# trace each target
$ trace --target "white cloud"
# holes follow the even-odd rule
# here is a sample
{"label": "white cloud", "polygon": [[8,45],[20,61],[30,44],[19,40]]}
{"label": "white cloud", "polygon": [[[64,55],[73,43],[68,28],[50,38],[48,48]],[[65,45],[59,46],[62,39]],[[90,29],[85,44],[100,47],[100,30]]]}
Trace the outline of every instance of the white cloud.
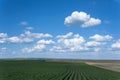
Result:
{"label": "white cloud", "polygon": [[112,39],[112,36],[108,35],[102,35],[96,34],[94,35],[89,37],[89,39],[92,39],[92,41],[89,41],[85,43],[85,46],[90,50],[96,52],[100,51],[102,48],[103,46],[104,48],[105,44],[108,44],[106,43]]}
{"label": "white cloud", "polygon": [[87,47],[97,47],[102,45],[104,43],[95,41],[88,41],[90,42],[86,42],[85,45]]}
{"label": "white cloud", "polygon": [[89,41],[84,44],[85,46],[88,50],[88,51],[97,52],[101,50],[101,46],[105,45],[105,42],[92,41]]}
{"label": "white cloud", "polygon": [[12,37],[8,38],[8,41],[11,43],[21,43],[22,41],[23,40],[19,38],[15,36],[16,37]]}
{"label": "white cloud", "polygon": [[120,49],[120,38],[119,40],[112,44],[111,47],[113,49]]}
{"label": "white cloud", "polygon": [[32,33],[29,31],[25,31],[24,35],[23,33],[22,36],[26,36],[30,38],[39,38],[37,39],[42,38],[52,38],[53,36],[47,33],[46,34],[40,33]]}
{"label": "white cloud", "polygon": [[84,47],[83,44],[85,41],[85,39],[81,36],[78,34],[74,34],[71,32],[68,33],[64,35],[58,35],[57,38],[58,38],[55,46],[53,46],[50,50],[50,51],[57,52],[69,52],[82,51],[86,50],[88,49]]}
{"label": "white cloud", "polygon": [[72,36],[73,34],[74,33],[70,32],[65,35],[58,35],[57,38],[64,38],[62,39],[67,38],[68,38]]}
{"label": "white cloud", "polygon": [[66,17],[64,23],[65,25],[70,26],[74,26],[87,27],[95,26],[101,24],[101,20],[99,19],[93,18],[88,14],[84,12],[82,12],[74,11],[71,15],[71,16]]}
{"label": "white cloud", "polygon": [[74,34],[70,32],[64,35],[58,35],[57,38],[58,38],[55,46],[54,46],[49,50],[55,52],[60,52],[58,51],[63,52],[82,52],[80,51],[84,52],[88,51],[86,52],[97,52],[101,51],[103,45],[104,46],[107,42],[108,41],[112,39],[112,36],[106,35],[97,35],[99,34],[92,36],[88,38],[93,39],[92,41],[86,41],[83,36],[81,36],[78,34]]}
{"label": "white cloud", "polygon": [[68,38],[62,39],[58,39],[58,43],[62,44],[67,47],[79,45],[84,42],[85,42],[84,38],[83,37],[79,35],[79,37],[75,37],[67,39]]}
{"label": "white cloud", "polygon": [[56,46],[51,49],[51,51],[53,51],[57,52],[58,51],[63,52],[67,52],[80,51],[87,50],[82,46],[85,41],[85,39],[81,36],[78,34],[74,34],[71,32],[68,33],[64,35],[58,35],[57,37],[58,39],[56,44],[58,44]]}
{"label": "white cloud", "polygon": [[0,44],[6,43],[6,40],[8,36],[7,33],[0,33]]}
{"label": "white cloud", "polygon": [[109,35],[103,35],[95,34],[94,36],[90,36],[89,38],[94,40],[97,41],[108,41],[112,39],[113,37]]}
{"label": "white cloud", "polygon": [[42,45],[34,45],[33,47],[29,48],[23,48],[22,51],[24,53],[30,53],[35,52],[39,52],[43,51],[46,47],[43,43]]}
{"label": "white cloud", "polygon": [[[56,43],[50,50],[50,51],[55,52],[99,52],[100,51],[102,46],[106,44],[106,42],[98,41],[95,40],[91,41],[87,41],[87,43],[83,36],[81,36],[78,34],[74,34],[70,32],[64,35],[58,35],[57,38],[58,38]],[[106,36],[105,37],[106,39]]]}
{"label": "white cloud", "polygon": [[34,41],[34,39],[49,38],[51,38],[54,37],[50,34],[46,33],[47,34],[39,33],[32,33],[29,31],[25,31],[25,33],[20,35],[20,37],[23,41],[24,42],[30,42]]}
{"label": "white cloud", "polygon": [[30,43],[34,41],[34,39],[27,37],[23,38],[20,38],[22,43]]}
{"label": "white cloud", "polygon": [[50,34],[46,33],[47,34],[41,33],[33,33],[28,30],[26,31],[22,34],[18,35],[20,36],[16,36],[8,37],[9,36],[5,33],[0,33],[0,44],[7,43],[28,43],[32,42],[36,39],[46,38],[50,38],[54,37]]}
{"label": "white cloud", "polygon": [[74,34],[74,38],[79,38],[81,36],[78,34]]}
{"label": "white cloud", "polygon": [[82,45],[78,45],[70,47],[70,52],[75,52],[78,51],[76,52],[81,51],[87,51],[88,49],[88,48]]}
{"label": "white cloud", "polygon": [[6,43],[6,39],[2,38],[1,40],[0,38],[0,44]]}
{"label": "white cloud", "polygon": [[41,52],[45,50],[46,48],[47,50],[46,46],[49,45],[56,43],[52,40],[47,40],[41,39],[43,40],[39,40],[33,47],[29,48],[23,48],[22,51],[23,53],[27,52],[25,53],[31,53],[34,52],[32,53],[37,52]]}
{"label": "white cloud", "polygon": [[66,52],[62,47],[58,46],[54,46],[48,51],[55,52],[59,52],[57,53]]}
{"label": "white cloud", "polygon": [[83,27],[89,27],[97,25],[98,25],[102,22],[98,19],[92,18],[90,18],[88,22],[87,20],[84,24],[80,25]]}
{"label": "white cloud", "polygon": [[47,40],[41,39],[43,40],[40,40],[36,43],[39,44],[52,44],[56,43],[52,40]]}
{"label": "white cloud", "polygon": [[[68,53],[71,52],[69,53],[80,52],[96,52],[96,53],[100,51],[101,51],[105,46],[106,50],[109,44],[106,46],[106,43],[110,41],[112,38],[112,36],[108,35],[102,35],[96,34],[87,38],[90,38],[85,40],[85,38],[79,34],[75,34],[71,32],[69,32],[66,34],[61,35],[57,35],[56,38],[52,38],[53,37],[51,34],[45,33],[47,34],[41,33],[34,33],[28,30],[25,31],[25,32],[17,36],[13,36],[9,37],[6,33],[0,33],[0,44],[3,43],[20,43],[18,44],[27,43],[34,42],[29,45],[25,46],[24,47],[22,50],[23,53],[38,53],[51,51],[50,52]],[[114,49],[120,49],[120,40],[117,41],[111,45],[111,48]],[[5,48],[4,48],[2,49],[1,50],[1,51],[5,51]],[[52,39],[53,39],[55,40],[53,41]]]}
{"label": "white cloud", "polygon": [[0,33],[0,38],[7,38],[7,36],[8,38],[7,33]]}

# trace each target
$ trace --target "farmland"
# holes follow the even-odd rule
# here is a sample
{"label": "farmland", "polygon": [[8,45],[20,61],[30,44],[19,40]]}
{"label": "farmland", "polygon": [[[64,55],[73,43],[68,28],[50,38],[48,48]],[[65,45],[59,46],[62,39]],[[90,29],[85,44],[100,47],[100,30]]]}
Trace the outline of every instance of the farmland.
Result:
{"label": "farmland", "polygon": [[103,68],[108,69],[114,71],[120,72],[120,60],[101,60],[97,61],[87,61],[84,63],[91,65],[92,65]]}
{"label": "farmland", "polygon": [[87,64],[81,62],[79,63],[62,62],[58,62],[41,60],[1,60],[0,63],[0,80],[120,80],[120,72],[117,72],[104,69],[96,67],[91,65],[87,65]]}

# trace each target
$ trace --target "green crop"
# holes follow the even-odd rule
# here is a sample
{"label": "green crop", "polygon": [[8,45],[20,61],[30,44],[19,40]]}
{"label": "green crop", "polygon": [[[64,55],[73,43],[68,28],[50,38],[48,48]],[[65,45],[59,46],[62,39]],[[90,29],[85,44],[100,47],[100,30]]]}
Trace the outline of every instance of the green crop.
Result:
{"label": "green crop", "polygon": [[57,62],[49,62],[38,60],[12,60],[4,61],[6,60],[1,60],[0,63],[0,80],[120,80],[120,73],[118,72],[116,72],[100,68],[93,66],[88,65],[83,63],[73,63]]}

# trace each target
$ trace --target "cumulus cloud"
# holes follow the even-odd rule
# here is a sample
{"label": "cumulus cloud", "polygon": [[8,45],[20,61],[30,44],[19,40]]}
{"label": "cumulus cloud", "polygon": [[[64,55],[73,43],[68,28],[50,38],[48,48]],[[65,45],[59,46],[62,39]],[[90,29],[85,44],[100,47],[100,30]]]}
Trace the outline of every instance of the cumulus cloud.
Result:
{"label": "cumulus cloud", "polygon": [[33,47],[29,48],[24,48],[23,47],[22,52],[26,53],[24,52],[28,53],[37,52],[41,52],[45,50],[47,45],[50,45],[56,43],[52,40],[47,40],[41,39],[43,40],[39,40]]}
{"label": "cumulus cloud", "polygon": [[49,50],[49,51],[54,52],[62,53],[67,51],[62,48],[63,47],[58,46],[54,46],[50,49]]}
{"label": "cumulus cloud", "polygon": [[[61,44],[62,44],[67,47],[74,46],[78,45],[84,42],[85,42],[85,40],[82,36],[78,35],[77,38],[74,34],[72,38],[62,38],[58,39],[58,41],[57,42]],[[64,36],[63,34],[62,36]]]}
{"label": "cumulus cloud", "polygon": [[22,41],[23,40],[19,38],[15,36],[16,37],[12,37],[8,38],[8,41],[11,43],[21,43]]}
{"label": "cumulus cloud", "polygon": [[[21,43],[30,43],[34,41],[34,38],[25,37],[23,38],[19,38],[21,39]],[[18,43],[19,43],[19,42],[18,41]]]}
{"label": "cumulus cloud", "polygon": [[112,39],[113,37],[109,35],[103,35],[95,34],[94,36],[90,36],[89,38],[96,41],[108,41]]}
{"label": "cumulus cloud", "polygon": [[0,44],[6,43],[6,38],[2,38],[1,40],[0,38]]}
{"label": "cumulus cloud", "polygon": [[70,32],[64,35],[59,35],[57,36],[57,40],[56,45],[51,48],[50,51],[57,52],[82,52],[80,51],[84,52],[82,51],[87,52],[99,52],[100,51],[102,46],[106,44],[107,42],[108,41],[112,39],[112,36],[106,35],[97,35],[99,34],[92,36],[88,37],[93,40],[91,41],[92,40],[88,41],[90,40],[86,41],[84,38],[84,37],[79,34],[74,34]]}
{"label": "cumulus cloud", "polygon": [[5,33],[0,33],[0,44],[3,43],[28,43],[32,42],[36,39],[46,38],[50,38],[54,37],[50,34],[46,33],[47,34],[41,33],[33,33],[28,30],[24,32],[24,33],[17,36],[7,37],[9,36]]}
{"label": "cumulus cloud", "polygon": [[0,38],[7,38],[7,33],[0,33]]}
{"label": "cumulus cloud", "polygon": [[85,46],[90,47],[97,47],[102,45],[102,43],[101,42],[93,41],[88,41],[90,42],[86,42],[85,45]]}
{"label": "cumulus cloud", "polygon": [[7,33],[0,33],[0,44],[6,43],[7,37],[8,37]]}
{"label": "cumulus cloud", "polygon": [[86,41],[83,36],[82,36],[79,34],[74,34],[70,32],[64,35],[58,35],[57,38],[58,38],[55,46],[53,46],[50,50],[50,51],[57,52],[97,52],[101,50],[101,46],[105,45],[107,43],[105,42],[93,40],[91,41]]}
{"label": "cumulus cloud", "polygon": [[96,34],[94,35],[89,37],[89,39],[93,40],[91,41],[89,41],[85,43],[85,45],[88,49],[93,51],[96,52],[100,51],[102,46],[106,44],[107,44],[107,42],[111,40],[113,37],[109,35],[102,35]]}
{"label": "cumulus cloud", "polygon": [[107,43],[103,42],[93,41],[89,41],[85,43],[84,46],[87,47],[88,51],[90,51],[97,52],[101,50],[101,46],[105,45]]}
{"label": "cumulus cloud", "polygon": [[91,17],[90,15],[84,12],[82,12],[74,11],[71,15],[65,18],[64,24],[68,26],[79,26],[85,28],[83,27],[88,27],[95,26],[101,24],[101,20],[96,18]]}
{"label": "cumulus cloud", "polygon": [[58,35],[57,38],[68,38],[72,36],[73,34],[74,33],[70,32],[65,35]]}
{"label": "cumulus cloud", "polygon": [[113,49],[120,49],[120,38],[119,40],[112,44],[111,47]]}
{"label": "cumulus cloud", "polygon": [[52,44],[56,43],[52,40],[47,40],[41,39],[43,40],[40,40],[36,43],[39,44]]}
{"label": "cumulus cloud", "polygon": [[30,48],[27,47],[22,49],[22,52],[25,53],[26,53],[39,52],[43,51],[46,47],[45,45],[36,45]]}
{"label": "cumulus cloud", "polygon": [[51,49],[49,50],[52,51],[59,52],[57,51],[64,52],[69,52],[78,51],[82,51],[86,49],[82,46],[85,41],[85,39],[81,36],[78,34],[74,34],[71,32],[68,33],[64,35],[59,35],[57,36],[58,40],[57,41],[57,45],[55,46]]}
{"label": "cumulus cloud", "polygon": [[[22,50],[23,53],[39,53],[48,51],[53,52],[65,53],[80,52],[98,52],[102,50],[102,47],[108,43],[106,42],[110,42],[110,41],[113,37],[109,35],[102,35],[96,34],[92,36],[88,37],[88,39],[86,39],[82,36],[79,34],[75,34],[72,32],[68,32],[67,34],[57,35],[56,38],[52,38],[54,37],[50,34],[46,33],[45,34],[43,33],[34,33],[28,30],[25,31],[25,32],[17,36],[13,36],[9,37],[6,33],[0,33],[0,44],[9,43],[17,43],[15,44],[20,43],[18,44],[27,43],[31,43],[30,46],[24,46],[24,48]],[[111,48],[114,49],[120,49],[120,40],[117,41],[111,45]],[[1,51],[5,51],[5,48],[1,48]],[[30,42],[35,42],[33,43]]]}
{"label": "cumulus cloud", "polygon": [[57,43],[56,44],[58,45],[53,46],[50,50],[50,51],[55,52],[61,52],[59,53],[64,52],[68,52],[77,51],[82,49],[81,45],[84,41],[85,42],[84,38],[78,34],[73,34],[72,32],[68,32],[67,34],[62,35],[58,35],[57,38]]}
{"label": "cumulus cloud", "polygon": [[22,41],[23,42],[32,42],[36,39],[46,38],[50,38],[54,37],[50,34],[46,33],[47,34],[41,33],[32,33],[29,31],[25,31],[25,33],[20,35],[20,37],[19,37]]}
{"label": "cumulus cloud", "polygon": [[22,36],[20,37],[28,36],[26,37],[33,38],[39,38],[37,39],[42,38],[52,38],[52,35],[51,35],[47,33],[46,34],[40,33],[32,33],[29,31],[25,31],[25,33],[20,35]]}

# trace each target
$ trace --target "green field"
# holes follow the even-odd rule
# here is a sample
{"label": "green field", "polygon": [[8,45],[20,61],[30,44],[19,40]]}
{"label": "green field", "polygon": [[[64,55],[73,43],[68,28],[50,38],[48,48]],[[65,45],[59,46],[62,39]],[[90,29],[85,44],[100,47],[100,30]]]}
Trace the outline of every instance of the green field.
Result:
{"label": "green field", "polygon": [[40,60],[1,60],[0,63],[0,80],[120,80],[120,74],[119,72],[115,72],[92,66],[82,63],[73,63],[57,62],[48,62]]}

